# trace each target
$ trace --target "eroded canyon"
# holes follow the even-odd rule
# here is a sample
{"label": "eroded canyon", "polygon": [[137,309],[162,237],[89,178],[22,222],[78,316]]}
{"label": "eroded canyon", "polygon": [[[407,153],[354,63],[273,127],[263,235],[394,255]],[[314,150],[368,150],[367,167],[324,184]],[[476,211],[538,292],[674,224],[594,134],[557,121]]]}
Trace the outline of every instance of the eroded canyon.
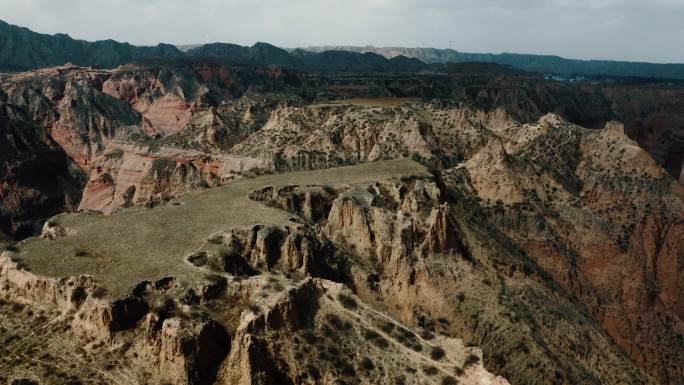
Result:
{"label": "eroded canyon", "polygon": [[438,71],[415,73],[327,73],[195,59],[129,64],[111,70],[69,66],[0,75],[0,160],[0,232],[4,245],[0,265],[0,383],[81,384],[187,383],[192,384],[680,384],[684,375],[684,220],[682,88],[664,85],[565,84],[497,65],[445,65]]}

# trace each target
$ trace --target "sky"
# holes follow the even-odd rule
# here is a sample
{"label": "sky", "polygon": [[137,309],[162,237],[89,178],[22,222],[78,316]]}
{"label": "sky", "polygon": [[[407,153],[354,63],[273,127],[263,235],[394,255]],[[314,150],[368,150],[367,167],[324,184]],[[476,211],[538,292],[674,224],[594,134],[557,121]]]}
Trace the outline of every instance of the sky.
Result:
{"label": "sky", "polygon": [[302,47],[316,45],[361,45],[451,48],[465,52],[503,52],[551,54],[572,58],[684,63],[684,0],[251,0],[0,0],[0,19],[12,24],[24,26],[41,33],[66,33],[75,38],[89,40],[113,39],[138,45],[154,45],[161,42],[176,44],[199,44],[213,42],[226,42],[247,45],[262,41],[283,47]]}

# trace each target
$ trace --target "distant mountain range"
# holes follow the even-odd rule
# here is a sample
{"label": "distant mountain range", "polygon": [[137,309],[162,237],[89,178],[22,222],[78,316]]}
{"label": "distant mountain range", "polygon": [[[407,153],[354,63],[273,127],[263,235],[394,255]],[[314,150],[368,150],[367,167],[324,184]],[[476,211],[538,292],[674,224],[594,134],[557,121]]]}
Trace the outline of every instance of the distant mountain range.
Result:
{"label": "distant mountain range", "polygon": [[178,47],[162,43],[153,47],[142,47],[110,40],[91,42],[73,39],[65,34],[49,35],[37,33],[25,28],[13,25],[0,21],[0,71],[21,71],[70,63],[82,66],[96,66],[104,68],[111,68],[128,63],[156,59],[210,58],[218,61],[239,64],[259,66],[275,66],[306,70],[322,71],[379,72],[391,71],[404,72],[419,71],[429,69],[428,65],[417,59],[398,57],[387,59],[381,55],[373,53],[356,53],[341,51],[314,53],[302,50],[288,51],[266,43],[257,43],[250,47],[224,43]]}
{"label": "distant mountain range", "polygon": [[0,71],[22,71],[36,68],[60,65],[67,63],[82,65],[94,65],[110,68],[125,63],[151,57],[175,57],[180,55],[180,51],[173,45],[161,44],[154,47],[140,47],[111,40],[92,42],[73,39],[66,34],[49,35],[37,33],[25,28],[11,25],[0,20]]}
{"label": "distant mountain range", "polygon": [[512,54],[488,54],[464,53],[449,49],[421,48],[390,48],[339,46],[311,47],[300,49],[287,50],[265,43],[258,43],[250,47],[225,43],[179,46],[161,44],[151,47],[136,46],[111,40],[91,42],[74,39],[65,34],[49,35],[37,33],[25,28],[9,24],[0,20],[0,71],[21,71],[70,63],[83,66],[95,65],[104,68],[111,68],[123,64],[148,60],[154,58],[173,59],[196,58],[210,58],[224,62],[260,66],[275,66],[314,71],[359,72],[412,72],[445,70],[444,63],[488,62],[500,64],[526,71],[545,74],[614,76],[671,79],[684,79],[684,64],[662,64],[608,61],[589,61],[566,59],[555,56]]}
{"label": "distant mountain range", "polygon": [[374,53],[389,58],[400,56],[418,59],[427,64],[444,63],[488,62],[511,66],[525,71],[536,72],[545,74],[609,76],[636,77],[668,79],[684,79],[684,64],[664,64],[601,60],[584,60],[568,59],[557,56],[507,53],[498,54],[484,53],[465,53],[450,49],[420,48],[357,46],[322,46],[303,48],[311,52],[322,52],[331,50],[361,53]]}

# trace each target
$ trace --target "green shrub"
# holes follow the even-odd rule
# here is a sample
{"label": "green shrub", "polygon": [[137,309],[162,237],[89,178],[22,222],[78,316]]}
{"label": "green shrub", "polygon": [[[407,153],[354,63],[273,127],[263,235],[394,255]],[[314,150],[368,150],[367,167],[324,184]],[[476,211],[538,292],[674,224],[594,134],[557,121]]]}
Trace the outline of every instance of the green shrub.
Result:
{"label": "green shrub", "polygon": [[386,339],[376,332],[371,330],[365,330],[364,333],[365,338],[370,341],[376,346],[381,349],[385,349],[389,347],[389,343]]}
{"label": "green shrub", "polygon": [[124,151],[119,149],[116,149],[104,155],[108,158],[111,159],[119,159],[123,157],[124,153]]}
{"label": "green shrub", "polygon": [[322,335],[327,338],[331,338],[336,335],[331,328],[327,325],[323,325],[320,330]]}
{"label": "green shrub", "polygon": [[336,192],[335,188],[330,185],[324,185],[323,187],[322,185],[322,190],[326,193],[330,195],[334,195]]}
{"label": "green shrub", "polygon": [[423,365],[422,370],[426,375],[433,376],[438,374],[438,369],[433,366],[424,366]]}
{"label": "green shrub", "polygon": [[309,363],[306,367],[306,370],[309,376],[314,379],[320,379],[321,377],[320,372],[318,368],[310,364]]}
{"label": "green shrub", "polygon": [[466,359],[464,363],[464,367],[466,367],[466,368],[477,364],[480,362],[480,358],[476,355],[474,354],[470,354]]}
{"label": "green shrub", "polygon": [[17,252],[19,251],[15,244],[9,244],[7,245],[5,245],[3,249],[5,250],[3,251],[13,252]]}
{"label": "green shrub", "polygon": [[308,329],[302,332],[302,337],[306,343],[310,344],[314,344],[318,341],[318,337],[314,334],[312,330]]}
{"label": "green shrub", "polygon": [[325,318],[331,327],[337,330],[342,330],[343,328],[343,323],[342,321],[337,315],[333,314],[326,314]]}
{"label": "green shrub", "polygon": [[105,297],[107,293],[107,289],[102,287],[96,287],[91,294],[93,298],[97,298],[98,299],[103,298]]}
{"label": "green shrub", "polygon": [[353,366],[346,362],[343,361],[338,364],[338,367],[342,375],[351,377],[355,377],[356,373],[354,369]]}
{"label": "green shrub", "polygon": [[380,325],[380,329],[386,333],[389,333],[393,331],[395,327],[395,326],[393,323],[389,322],[384,322]]}
{"label": "green shrub", "polygon": [[253,304],[249,306],[249,310],[254,314],[256,315],[260,314],[261,310],[259,306]]}
{"label": "green shrub", "polygon": [[362,370],[369,371],[374,369],[376,367],[375,366],[372,361],[367,357],[363,357],[360,363],[360,367]]}
{"label": "green shrub", "polygon": [[286,288],[279,282],[275,283],[270,287],[275,291],[278,292],[284,291],[283,290]]}
{"label": "green shrub", "polygon": [[429,330],[425,329],[420,334],[423,339],[427,340],[431,340],[435,338],[435,337],[434,333]]}
{"label": "green shrub", "polygon": [[220,258],[209,258],[208,257],[206,266],[211,270],[215,272],[223,272],[224,270],[224,266]]}
{"label": "green shrub", "polygon": [[364,331],[364,335],[366,339],[371,340],[381,337],[378,333],[372,330],[365,329],[367,330]]}
{"label": "green shrub", "polygon": [[338,299],[344,308],[351,310],[355,310],[358,308],[358,304],[354,298],[346,294],[342,293],[338,294]]}
{"label": "green shrub", "polygon": [[161,148],[161,144],[160,142],[155,140],[156,141],[152,141],[149,146],[149,152],[151,153],[155,153],[159,152]]}
{"label": "green shrub", "polygon": [[445,350],[440,347],[432,347],[432,348],[430,352],[430,356],[433,360],[437,360],[438,361],[444,358],[445,356]]}
{"label": "green shrub", "polygon": [[176,309],[176,304],[174,300],[170,298],[166,298],[160,303],[159,303],[151,309],[152,312],[158,315],[161,319],[165,319],[171,317],[174,313]]}
{"label": "green shrub", "polygon": [[188,262],[189,262],[194,265],[194,266],[199,267],[206,265],[208,261],[208,256],[206,252],[202,251],[203,252],[198,252],[193,254],[188,257]]}

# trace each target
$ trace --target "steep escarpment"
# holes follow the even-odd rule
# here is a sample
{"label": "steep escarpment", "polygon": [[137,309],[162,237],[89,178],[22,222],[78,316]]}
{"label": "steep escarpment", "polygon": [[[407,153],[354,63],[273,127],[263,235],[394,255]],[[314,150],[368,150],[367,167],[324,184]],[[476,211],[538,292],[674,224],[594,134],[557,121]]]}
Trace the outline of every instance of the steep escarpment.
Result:
{"label": "steep escarpment", "polygon": [[[239,130],[230,111],[239,110],[246,126],[241,129],[249,130],[251,120],[261,121],[264,112],[254,105],[261,101],[266,105],[276,103],[279,98],[257,97],[253,103],[243,101],[241,109],[230,103],[222,104],[243,95],[248,89],[288,87],[288,83],[297,81],[281,70],[268,71],[251,68],[207,65],[199,63],[171,66],[126,66],[112,72],[72,66],[60,67],[10,75],[2,79],[2,86],[10,103],[27,110],[31,119],[43,127],[49,134],[82,169],[90,171],[91,161],[105,149],[110,140],[123,135],[130,140],[144,141],[149,138],[170,136],[189,126],[193,126],[195,135],[201,135],[200,130],[207,130],[214,140],[199,141],[209,146],[240,138],[240,132],[227,133],[228,129]],[[131,127],[139,127],[143,132],[131,131]]]}
{"label": "steep escarpment", "polygon": [[83,198],[79,205],[79,210],[91,210],[109,214],[121,208],[136,205],[144,205],[153,206],[171,199],[185,192],[201,188],[219,185],[240,177],[241,172],[261,166],[257,159],[233,157],[229,155],[212,155],[196,150],[187,150],[171,147],[164,147],[137,146],[131,142],[111,142],[106,151],[96,159],[95,166],[83,191]]}
{"label": "steep escarpment", "polygon": [[[6,71],[23,71],[72,63],[83,66],[93,65],[108,68],[138,63],[137,67],[167,67],[160,76],[128,71],[120,72],[99,91],[136,103],[135,110],[143,115],[142,125],[151,133],[172,134],[184,128],[200,108],[201,99],[213,99],[216,104],[236,97],[255,86],[272,91],[285,83],[298,89],[296,93],[321,100],[360,96],[420,97],[430,99],[455,100],[490,109],[502,107],[525,122],[535,121],[544,114],[554,112],[573,122],[594,129],[614,119],[625,122],[627,134],[636,139],[678,180],[682,173],[681,90],[681,82],[657,79],[681,79],[681,66],[642,63],[584,62],[552,57],[537,57],[526,55],[494,55],[466,54],[448,50],[359,47],[330,47],[325,51],[320,47],[313,52],[300,49],[289,51],[264,43],[257,43],[250,47],[219,43],[194,47],[183,52],[172,46],[138,47],[112,41],[87,42],[72,39],[65,35],[46,36],[0,21],[3,58],[0,67]],[[542,74],[579,74],[598,75],[588,83],[572,84],[568,82],[545,80]],[[247,83],[244,78],[235,81],[236,68],[260,68],[267,80],[252,75]],[[204,86],[191,90],[199,75]],[[146,91],[158,90],[161,94],[142,96]],[[223,86],[215,88],[217,78]],[[446,63],[430,65],[424,63]]]}
{"label": "steep escarpment", "polygon": [[92,160],[116,134],[119,128],[134,125],[140,122],[140,115],[130,109],[125,102],[101,92],[101,86],[109,74],[103,71],[91,71],[72,66],[42,70],[31,73],[20,73],[3,80],[2,89],[8,94],[8,102],[27,111],[31,119],[42,127],[46,136],[58,143],[65,154],[71,159],[86,173],[90,170]]}
{"label": "steep escarpment", "polygon": [[[237,334],[241,348],[234,350],[218,378],[226,383],[286,384],[291,383],[330,383],[352,381],[367,384],[380,382],[421,383],[507,384],[507,381],[488,372],[482,367],[481,352],[476,348],[466,348],[460,340],[442,337],[426,340],[393,319],[377,312],[360,301],[342,285],[318,279],[305,281],[285,295],[257,307],[243,316]],[[295,359],[291,362],[272,359],[285,356]],[[300,303],[303,299],[309,303]]]}
{"label": "steep escarpment", "polygon": [[[458,190],[442,185],[443,192],[435,182],[417,179],[413,181],[353,186],[340,190],[303,188],[295,186],[260,191],[252,196],[265,203],[282,207],[306,219],[306,214],[323,207],[328,214],[313,222],[320,231],[319,239],[327,239],[343,253],[340,279],[346,280],[360,297],[389,312],[399,319],[419,328],[421,337],[428,339],[440,334],[459,336],[483,348],[486,367],[503,375],[512,383],[541,384],[560,382],[577,383],[653,383],[595,322],[582,304],[553,283],[548,273],[522,250],[512,247],[506,235],[484,224],[485,213],[473,207],[473,202]],[[319,205],[315,196],[328,200],[328,205]],[[320,256],[318,249],[306,249]],[[592,348],[579,351],[580,346]]]}
{"label": "steep escarpment", "polygon": [[0,167],[0,237],[21,237],[37,232],[45,219],[60,212],[75,208],[80,198],[79,186],[70,173],[69,168],[69,160],[63,153],[55,142],[46,137],[39,126],[27,119],[24,111],[8,103],[5,95],[0,91]]}
{"label": "steep escarpment", "polygon": [[[486,143],[477,143],[468,159],[447,172],[446,189],[475,207],[461,206],[473,216],[470,231],[508,240],[543,270],[542,277],[551,278],[579,300],[579,306],[587,308],[586,321],[597,320],[609,336],[603,336],[605,345],[617,344],[649,373],[664,383],[677,383],[680,352],[681,306],[675,299],[682,289],[679,285],[682,272],[679,263],[681,252],[682,188],[635,142],[627,138],[621,124],[613,123],[598,131],[588,130],[568,123],[554,115],[547,115],[536,124],[522,125],[508,119],[506,124],[480,123]],[[374,188],[358,190],[354,198],[340,199],[339,204],[321,203],[330,193],[295,188],[290,190],[265,190],[254,194],[255,198],[298,214],[307,221],[320,220],[321,215],[311,213],[330,210],[324,229],[331,240],[352,246],[361,255],[370,255],[381,260],[392,260],[391,253],[407,249],[404,243],[396,245],[382,240],[396,228],[407,229],[398,239],[419,240],[439,245],[454,244],[444,238],[460,231],[453,228],[437,238],[433,230],[414,233],[411,229],[426,228],[413,222],[400,225],[378,213],[371,202],[388,200],[373,197]],[[318,124],[298,118],[294,110],[281,127],[293,126],[292,132],[305,132],[326,160],[336,152],[365,156],[371,152],[359,145],[355,153],[344,147],[327,144],[332,123],[321,110],[306,115],[317,116]],[[438,130],[428,122],[416,141],[409,142],[404,138],[381,142],[385,146],[413,144],[410,151],[419,154],[426,143],[440,143]],[[364,138],[378,137],[371,122],[361,119],[343,125],[345,135]],[[288,141],[297,142],[296,135],[287,136],[287,129],[274,136],[278,148],[286,150]],[[362,279],[354,282],[358,290],[367,287],[369,283]],[[401,288],[393,287],[387,292],[396,297]],[[435,145],[429,153],[439,155],[440,148]],[[344,116],[358,117],[352,108]],[[412,281],[414,277],[406,276],[397,281]],[[377,283],[377,273],[367,279]],[[386,156],[399,156],[385,149]],[[440,228],[449,227],[442,218]],[[414,296],[424,301],[427,294]],[[472,224],[489,223],[481,228]],[[490,250],[485,255],[502,252]]]}
{"label": "steep escarpment", "polygon": [[122,384],[152,379],[164,382],[196,384],[212,384],[219,364],[230,348],[230,337],[222,326],[208,318],[200,316],[189,317],[167,311],[172,302],[164,302],[167,307],[152,308],[153,298],[160,297],[170,289],[169,282],[162,280],[146,289],[148,283],[143,283],[129,297],[118,299],[107,298],[106,290],[90,277],[84,276],[57,278],[43,277],[32,274],[19,264],[12,262],[12,253],[6,251],[0,258],[0,278],[4,298],[0,304],[1,310],[18,312],[15,317],[6,317],[10,324],[25,319],[44,331],[39,337],[34,331],[23,334],[18,330],[4,329],[9,335],[3,348],[7,354],[20,354],[21,358],[15,361],[3,359],[0,365],[4,379],[24,378],[49,384],[67,381],[105,381],[109,383]]}
{"label": "steep escarpment", "polygon": [[[31,129],[37,139],[24,143],[28,153],[31,146],[36,153],[42,153],[41,147],[51,147],[70,164],[70,172],[76,180],[73,189],[86,185],[80,208],[109,212],[132,203],[143,204],[192,189],[224,182],[260,164],[252,159],[230,157],[225,150],[260,127],[273,109],[283,103],[300,103],[298,97],[261,94],[230,102],[250,89],[255,90],[261,87],[287,87],[287,75],[279,70],[266,71],[232,67],[197,64],[167,68],[135,66],[114,71],[106,71],[70,66],[14,74],[2,79],[2,89],[6,92],[5,103],[21,113],[12,115],[12,119]],[[47,183],[45,189],[59,189],[63,184]],[[40,220],[56,213],[50,210]],[[77,197],[70,207],[79,206]],[[36,230],[21,230],[22,235]],[[14,235],[18,230],[4,230]]]}
{"label": "steep escarpment", "polygon": [[[236,152],[257,158],[271,152],[270,166],[282,169],[310,168],[359,160],[397,157],[415,154],[424,158],[439,157],[449,164],[468,159],[488,138],[489,132],[481,127],[492,127],[494,131],[523,124],[533,125],[549,113],[553,113],[568,121],[591,128],[601,128],[611,120],[624,121],[626,133],[651,154],[675,179],[679,179],[683,167],[679,115],[677,106],[681,105],[681,92],[676,89],[658,91],[647,87],[591,87],[575,89],[562,84],[544,83],[530,89],[523,85],[525,78],[491,82],[490,75],[483,78],[455,76],[453,80],[460,83],[452,88],[450,98],[465,102],[467,107],[453,103],[397,107],[377,106],[328,106],[314,105],[301,110],[290,109],[276,112],[263,128],[234,147]],[[305,132],[314,132],[313,137],[297,137]],[[656,100],[669,100],[657,105]]]}
{"label": "steep escarpment", "polygon": [[622,125],[611,124],[601,131],[589,131],[570,125],[561,125],[529,142],[512,145],[507,151],[494,141],[469,161],[449,172],[448,182],[474,195],[491,217],[492,225],[507,236],[567,290],[577,297],[614,340],[646,370],[663,383],[678,383],[680,372],[681,327],[680,305],[673,298],[673,293],[680,293],[681,267],[678,262],[681,256],[682,188],[639,147],[624,135]]}

